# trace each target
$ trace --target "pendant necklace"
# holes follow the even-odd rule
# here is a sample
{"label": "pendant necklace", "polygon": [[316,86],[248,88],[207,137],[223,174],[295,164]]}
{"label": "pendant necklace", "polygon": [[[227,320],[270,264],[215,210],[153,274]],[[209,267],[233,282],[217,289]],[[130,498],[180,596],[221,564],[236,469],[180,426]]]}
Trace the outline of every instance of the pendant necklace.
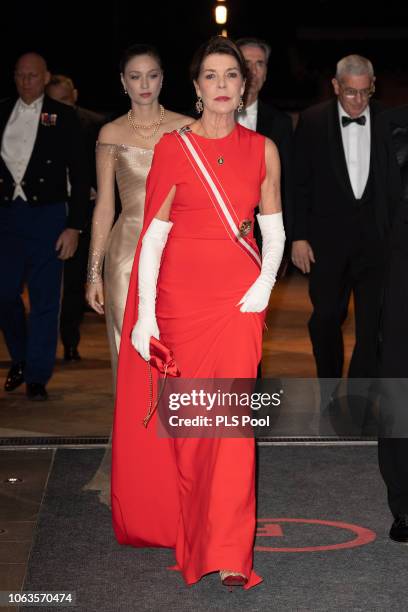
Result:
{"label": "pendant necklace", "polygon": [[[225,160],[222,154],[218,153],[217,158],[217,162],[219,165],[223,165]],[[217,138],[210,138],[203,125],[201,121],[201,125],[204,132],[208,140],[217,140]],[[212,144],[211,146],[215,149],[214,145]]]}

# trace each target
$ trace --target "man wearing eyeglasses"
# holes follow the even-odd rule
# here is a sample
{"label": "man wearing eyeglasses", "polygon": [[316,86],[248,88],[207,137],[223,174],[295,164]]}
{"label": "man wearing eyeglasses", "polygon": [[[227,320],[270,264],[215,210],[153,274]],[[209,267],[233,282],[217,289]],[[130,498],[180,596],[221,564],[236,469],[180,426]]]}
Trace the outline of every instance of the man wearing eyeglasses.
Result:
{"label": "man wearing eyeglasses", "polygon": [[310,108],[301,114],[295,137],[295,216],[292,250],[292,262],[304,273],[309,273],[309,289],[313,310],[309,323],[309,330],[319,378],[341,378],[343,371],[343,349],[342,324],[346,318],[350,293],[354,295],[356,340],[349,369],[349,378],[371,378],[376,376],[376,355],[383,272],[383,255],[375,219],[373,200],[373,178],[372,129],[380,105],[370,100],[374,90],[375,78],[371,61],[359,55],[350,55],[338,61],[336,75],[332,80],[335,98]]}

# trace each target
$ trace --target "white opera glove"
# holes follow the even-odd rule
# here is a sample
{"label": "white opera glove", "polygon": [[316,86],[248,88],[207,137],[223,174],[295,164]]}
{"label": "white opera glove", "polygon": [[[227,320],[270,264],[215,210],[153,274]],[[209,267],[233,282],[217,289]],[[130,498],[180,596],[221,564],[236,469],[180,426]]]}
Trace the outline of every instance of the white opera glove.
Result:
{"label": "white opera glove", "polygon": [[263,215],[257,214],[257,217],[262,236],[262,265],[260,274],[256,280],[245,294],[238,304],[241,305],[240,312],[262,312],[268,305],[270,296],[283,255],[285,240],[285,233],[283,223],[282,212],[277,213]]}
{"label": "white opera glove", "polygon": [[138,312],[138,318],[131,334],[131,342],[135,349],[139,352],[143,359],[150,360],[150,339],[152,335],[158,339],[160,334],[157,323],[155,310],[156,304],[156,289],[162,254],[164,248],[166,244],[169,233],[173,224],[169,222],[164,221],[154,218],[150,224],[143,238],[138,267],[138,293],[139,297]]}

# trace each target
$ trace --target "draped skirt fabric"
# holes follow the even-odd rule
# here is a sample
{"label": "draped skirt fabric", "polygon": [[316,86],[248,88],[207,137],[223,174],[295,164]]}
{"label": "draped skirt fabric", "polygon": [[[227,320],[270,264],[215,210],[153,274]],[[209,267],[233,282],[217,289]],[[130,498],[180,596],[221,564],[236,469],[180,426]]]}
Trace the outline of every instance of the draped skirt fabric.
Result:
{"label": "draped skirt fabric", "polygon": [[[254,378],[261,356],[262,318],[259,314],[241,313],[236,305],[259,273],[256,267],[230,240],[177,239],[169,240],[158,284],[157,316],[163,342],[172,348],[184,378]],[[196,582],[203,574],[223,568],[241,572],[251,577],[250,586],[257,581],[252,572],[252,554],[255,531],[255,488],[254,440],[245,438],[187,439],[173,440],[178,479],[180,511],[176,543],[176,559],[187,583]],[[188,278],[188,282],[179,287],[181,278]]]}
{"label": "draped skirt fabric", "polygon": [[[166,546],[175,548],[177,566],[188,585],[198,581],[204,574],[221,569],[230,569],[249,576],[248,588],[261,581],[252,570],[252,555],[255,532],[255,485],[254,440],[246,438],[209,438],[160,439],[156,437],[156,416],[146,430],[140,425],[148,405],[136,408],[137,392],[135,396],[134,427],[127,433],[129,446],[122,441],[122,450],[128,448],[127,461],[130,469],[133,464],[140,477],[133,484],[124,482],[126,501],[113,498],[113,509],[122,527],[116,530],[120,541],[139,546]],[[251,260],[243,255],[230,240],[170,239],[164,254],[158,283],[157,316],[162,341],[173,350],[178,365],[184,378],[255,378],[261,353],[263,315],[240,312],[237,303],[258,275],[258,270]]]}

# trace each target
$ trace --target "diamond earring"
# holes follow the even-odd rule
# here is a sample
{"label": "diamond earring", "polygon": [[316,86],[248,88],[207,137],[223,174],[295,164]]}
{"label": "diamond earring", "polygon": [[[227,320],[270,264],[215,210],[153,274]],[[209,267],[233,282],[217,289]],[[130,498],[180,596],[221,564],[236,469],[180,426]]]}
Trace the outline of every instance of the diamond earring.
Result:
{"label": "diamond earring", "polygon": [[238,104],[237,111],[238,113],[242,112],[242,111],[244,108],[244,104],[242,96],[240,98],[239,106]]}
{"label": "diamond earring", "polygon": [[198,113],[202,113],[204,108],[202,100],[203,99],[199,96],[195,104],[196,110]]}

